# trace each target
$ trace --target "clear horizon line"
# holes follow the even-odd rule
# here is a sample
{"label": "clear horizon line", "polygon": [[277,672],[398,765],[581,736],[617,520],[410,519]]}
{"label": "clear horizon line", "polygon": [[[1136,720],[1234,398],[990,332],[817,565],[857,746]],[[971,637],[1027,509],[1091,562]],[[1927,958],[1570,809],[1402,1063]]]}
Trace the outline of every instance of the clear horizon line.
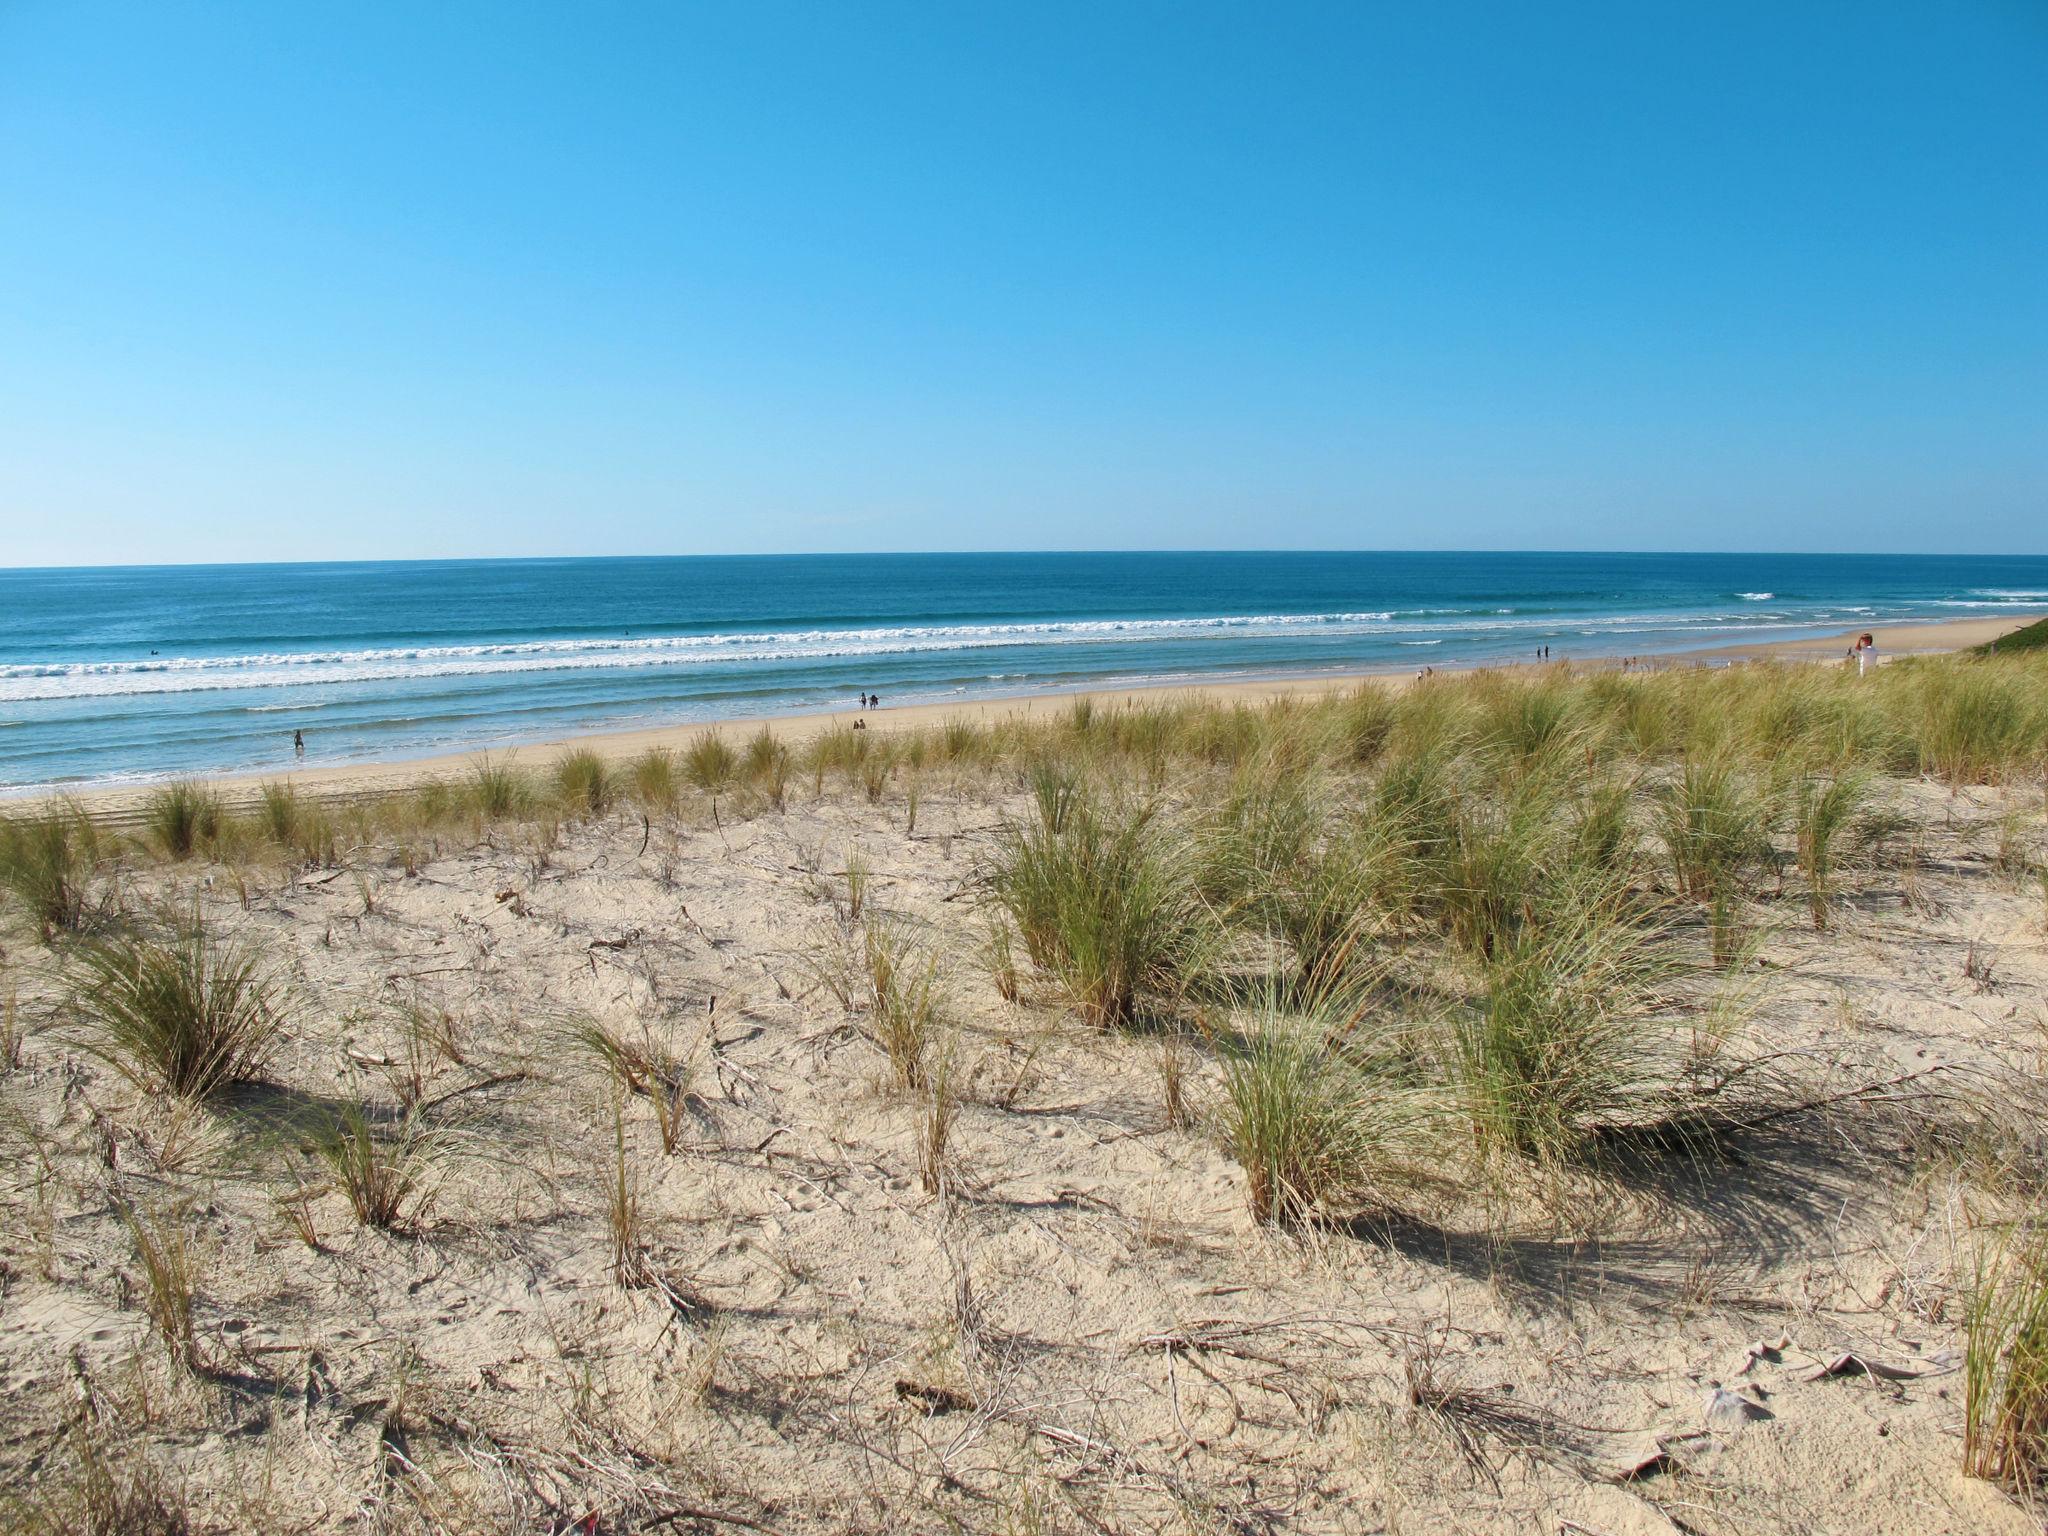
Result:
{"label": "clear horizon line", "polygon": [[509,555],[467,555],[251,560],[115,561],[44,565],[0,565],[0,575],[72,572],[423,565],[544,564],[639,560],[699,560],[710,561],[907,558],[1168,556],[1487,555],[1513,557],[1591,557],[1931,559],[1984,560],[2048,558],[2048,551],[1955,552],[1920,549],[1643,549],[1568,547],[1543,548],[1339,546],[1311,547],[1209,546],[1165,548],[965,549],[915,549],[756,551]]}

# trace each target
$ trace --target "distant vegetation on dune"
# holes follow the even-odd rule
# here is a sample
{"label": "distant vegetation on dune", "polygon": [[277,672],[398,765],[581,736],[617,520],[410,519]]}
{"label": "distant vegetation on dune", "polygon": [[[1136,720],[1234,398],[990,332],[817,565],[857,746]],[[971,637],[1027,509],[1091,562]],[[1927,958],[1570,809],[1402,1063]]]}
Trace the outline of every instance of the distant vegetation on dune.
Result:
{"label": "distant vegetation on dune", "polygon": [[2048,648],[2048,618],[2044,618],[1990,642],[1978,649],[1981,654],[2007,654]]}

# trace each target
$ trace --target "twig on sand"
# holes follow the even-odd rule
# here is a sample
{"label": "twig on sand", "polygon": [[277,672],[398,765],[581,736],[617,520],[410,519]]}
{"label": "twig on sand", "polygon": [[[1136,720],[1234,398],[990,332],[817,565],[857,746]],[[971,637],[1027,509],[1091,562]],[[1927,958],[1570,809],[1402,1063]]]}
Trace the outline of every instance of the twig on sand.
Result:
{"label": "twig on sand", "polygon": [[692,1505],[683,1505],[640,1522],[640,1529],[647,1530],[673,1524],[679,1521],[696,1520],[735,1526],[763,1533],[767,1536],[782,1536],[777,1528],[738,1514]]}

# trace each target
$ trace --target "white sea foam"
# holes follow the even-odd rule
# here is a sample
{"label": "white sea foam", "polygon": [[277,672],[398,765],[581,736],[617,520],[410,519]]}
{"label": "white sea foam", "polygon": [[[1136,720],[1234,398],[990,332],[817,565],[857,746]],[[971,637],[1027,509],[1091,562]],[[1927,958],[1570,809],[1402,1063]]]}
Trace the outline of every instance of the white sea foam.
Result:
{"label": "white sea foam", "polygon": [[[1028,651],[1061,647],[1132,645],[1212,638],[1367,638],[1426,646],[1448,636],[1499,637],[1537,629],[1554,633],[1557,617],[1470,609],[1345,612],[791,630],[638,637],[610,636],[437,645],[0,664],[0,703],[464,678],[489,679],[550,672],[817,663],[843,659],[1001,649]],[[1825,623],[1824,616],[1744,611],[1617,615],[1575,619],[1582,635],[1624,640],[1637,636],[1727,633],[1770,624]],[[2001,602],[1956,599],[1944,606],[2007,606]]]}
{"label": "white sea foam", "polygon": [[1740,592],[1735,595],[1744,601],[1768,601],[1774,598],[1775,594],[1771,592]]}

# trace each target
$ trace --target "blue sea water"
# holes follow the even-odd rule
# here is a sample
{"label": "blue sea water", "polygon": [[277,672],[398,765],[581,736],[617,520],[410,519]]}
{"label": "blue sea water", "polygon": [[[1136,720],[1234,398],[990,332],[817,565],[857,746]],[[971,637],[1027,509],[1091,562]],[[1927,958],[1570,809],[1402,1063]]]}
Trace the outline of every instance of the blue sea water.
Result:
{"label": "blue sea water", "polygon": [[886,704],[936,703],[1055,689],[1523,660],[1547,643],[1557,658],[1645,654],[1915,620],[2048,608],[2048,557],[1385,553],[1138,553],[654,558],[0,570],[0,791],[290,766],[292,731],[305,731],[310,765],[506,747],[571,733],[848,706],[861,691],[880,692]]}

